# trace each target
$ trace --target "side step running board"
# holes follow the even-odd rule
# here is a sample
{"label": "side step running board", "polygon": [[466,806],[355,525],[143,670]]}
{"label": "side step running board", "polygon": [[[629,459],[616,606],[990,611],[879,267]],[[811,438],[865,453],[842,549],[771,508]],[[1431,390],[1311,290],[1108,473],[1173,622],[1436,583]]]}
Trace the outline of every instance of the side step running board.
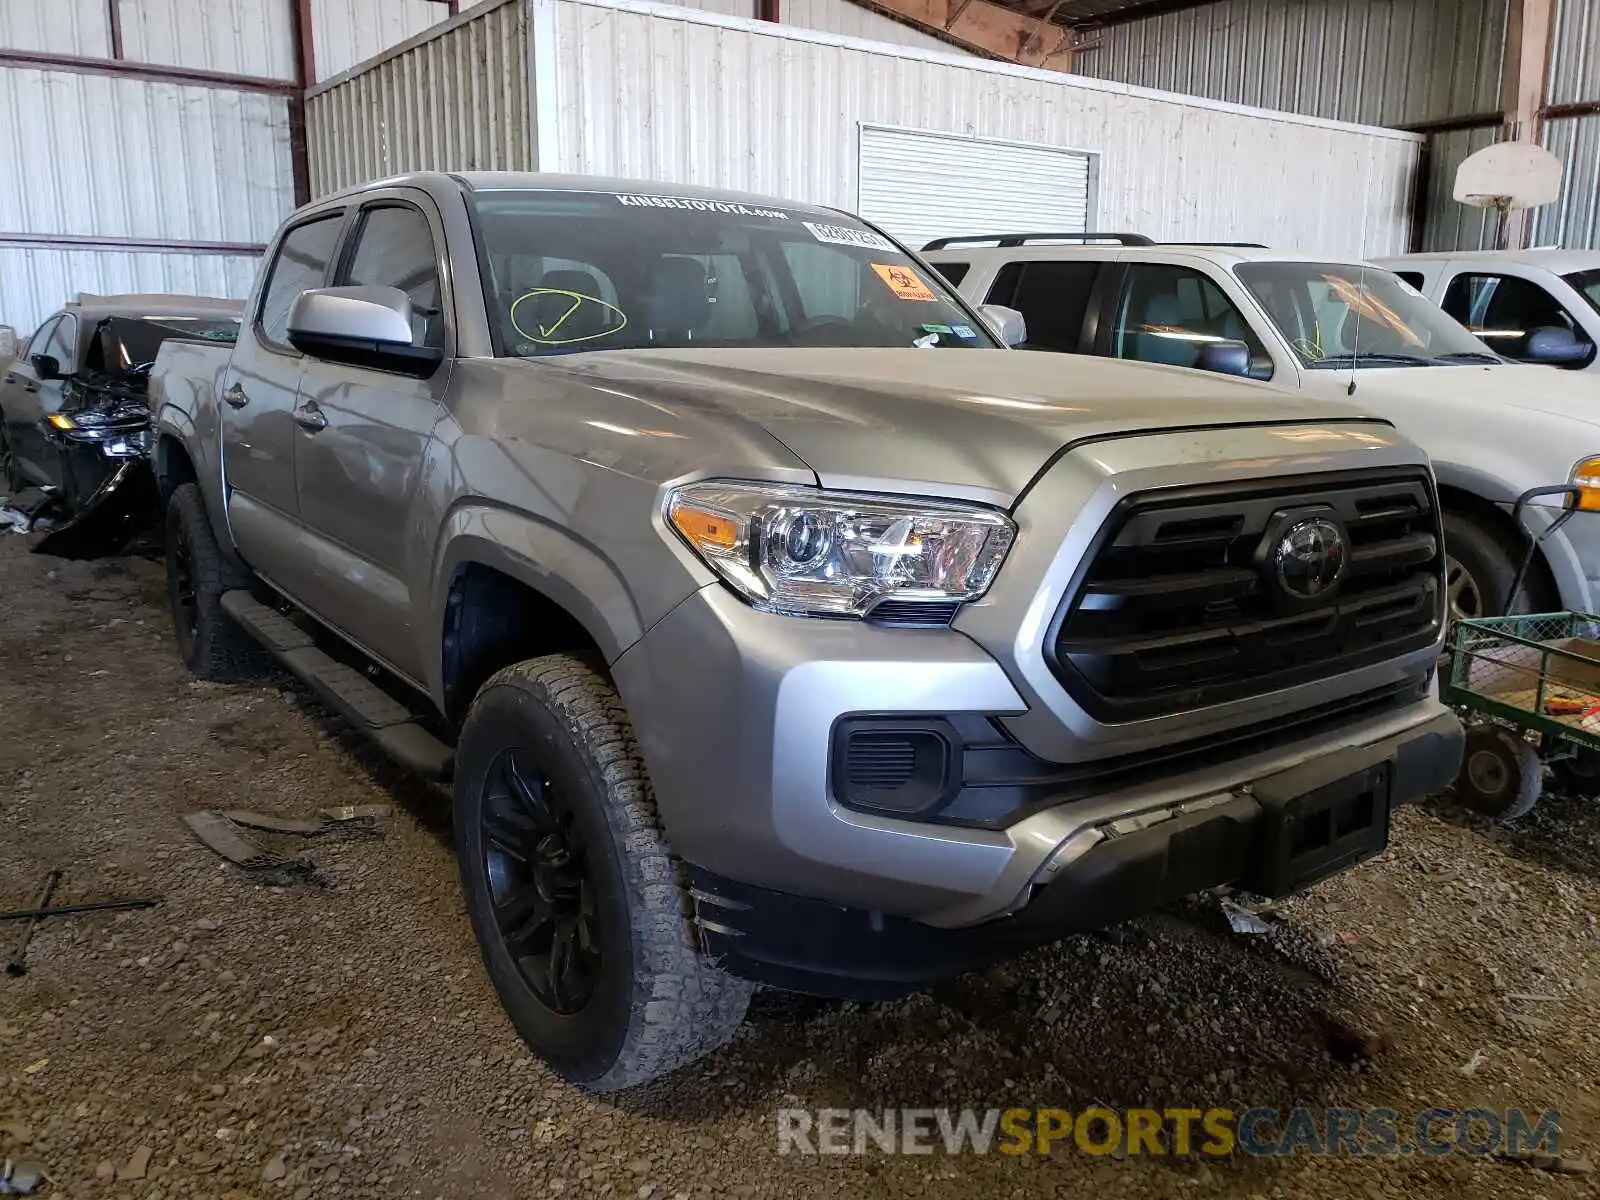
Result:
{"label": "side step running board", "polygon": [[328,704],[378,745],[385,753],[409,769],[433,780],[448,781],[453,769],[454,751],[420,724],[417,715],[350,666],[339,662],[316,646],[311,636],[287,617],[255,599],[246,590],[232,590],[221,596],[221,608],[237,623]]}

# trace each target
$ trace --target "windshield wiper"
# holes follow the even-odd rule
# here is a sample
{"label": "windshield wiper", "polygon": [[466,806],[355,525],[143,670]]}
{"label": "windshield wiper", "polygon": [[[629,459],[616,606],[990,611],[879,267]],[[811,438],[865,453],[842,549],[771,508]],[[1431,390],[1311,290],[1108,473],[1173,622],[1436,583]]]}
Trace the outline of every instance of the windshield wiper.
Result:
{"label": "windshield wiper", "polygon": [[1362,351],[1354,354],[1342,354],[1325,358],[1308,364],[1312,369],[1345,369],[1353,365],[1368,364],[1379,365],[1426,366],[1436,361],[1427,357],[1419,356]]}
{"label": "windshield wiper", "polygon": [[1499,356],[1487,351],[1463,351],[1443,354],[1434,357],[1430,361],[1440,364],[1475,363],[1503,364],[1506,360]]}

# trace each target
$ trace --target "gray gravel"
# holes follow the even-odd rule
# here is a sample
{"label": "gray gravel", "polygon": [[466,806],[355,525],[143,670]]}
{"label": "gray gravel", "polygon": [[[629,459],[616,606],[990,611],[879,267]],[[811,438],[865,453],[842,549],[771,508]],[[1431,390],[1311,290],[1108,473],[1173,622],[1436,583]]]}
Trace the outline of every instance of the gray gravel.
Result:
{"label": "gray gravel", "polygon": [[[1600,824],[1587,801],[1555,796],[1513,830],[1491,830],[1442,803],[1402,814],[1388,855],[1283,907],[1272,937],[1233,937],[1204,909],[1177,910],[892,1004],[864,1007],[762,995],[735,1044],[706,1062],[636,1093],[595,1101],[556,1080],[517,1040],[481,972],[457,890],[444,809],[436,794],[371,755],[286,681],[254,687],[199,684],[186,677],[171,647],[157,567],[147,562],[51,563],[10,535],[0,550],[0,907],[26,905],[48,867],[65,870],[58,902],[162,892],[162,909],[48,921],[35,940],[24,979],[0,979],[0,1155],[42,1160],[62,1197],[533,1197],[1060,1196],[1439,1197],[1600,1195],[1597,1177],[1459,1157],[1384,1161],[1023,1157],[779,1157],[773,1115],[778,1106],[1277,1105],[1560,1107],[1565,1154],[1593,1158],[1600,1143],[1596,1018],[1600,1011]],[[313,843],[308,850],[330,887],[269,890],[218,862],[180,823],[191,809],[241,807],[303,817],[328,804],[395,803],[381,839]]]}

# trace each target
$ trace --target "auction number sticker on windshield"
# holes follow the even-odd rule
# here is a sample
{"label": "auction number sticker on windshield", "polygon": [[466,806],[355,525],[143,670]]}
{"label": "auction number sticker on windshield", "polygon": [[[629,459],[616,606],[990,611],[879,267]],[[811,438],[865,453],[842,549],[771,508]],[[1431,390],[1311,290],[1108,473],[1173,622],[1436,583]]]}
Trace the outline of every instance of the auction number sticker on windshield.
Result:
{"label": "auction number sticker on windshield", "polygon": [[872,263],[871,268],[899,299],[910,301],[937,301],[938,297],[926,284],[913,268],[903,265]]}
{"label": "auction number sticker on windshield", "polygon": [[818,241],[831,244],[868,248],[897,253],[897,248],[885,238],[869,230],[805,221],[803,225]]}

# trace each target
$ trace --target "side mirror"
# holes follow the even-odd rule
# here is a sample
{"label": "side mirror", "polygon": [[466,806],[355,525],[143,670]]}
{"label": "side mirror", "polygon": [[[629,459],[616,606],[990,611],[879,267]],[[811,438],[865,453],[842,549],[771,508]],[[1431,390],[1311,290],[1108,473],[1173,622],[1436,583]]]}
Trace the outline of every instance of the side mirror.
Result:
{"label": "side mirror", "polygon": [[980,309],[980,313],[996,336],[1008,347],[1015,347],[1025,342],[1027,338],[1026,324],[1022,313],[1012,308],[994,304],[983,304]]}
{"label": "side mirror", "polygon": [[1249,348],[1244,342],[1235,339],[1200,343],[1194,365],[1198,369],[1227,375],[1248,376],[1251,368],[1251,354]]}
{"label": "side mirror", "polygon": [[287,323],[287,337],[292,347],[313,358],[425,378],[433,374],[444,357],[440,349],[415,345],[412,332],[412,306],[408,295],[396,288],[377,286],[346,286],[309,290],[300,294],[291,306]]}
{"label": "side mirror", "polygon": [[54,380],[62,378],[63,374],[60,363],[55,356],[46,354],[36,354],[31,357],[30,362],[38,379],[42,381]]}
{"label": "side mirror", "polygon": [[1528,335],[1523,357],[1527,362],[1552,365],[1568,365],[1583,362],[1593,353],[1593,345],[1578,339],[1572,331],[1562,326],[1546,326],[1533,329]]}

